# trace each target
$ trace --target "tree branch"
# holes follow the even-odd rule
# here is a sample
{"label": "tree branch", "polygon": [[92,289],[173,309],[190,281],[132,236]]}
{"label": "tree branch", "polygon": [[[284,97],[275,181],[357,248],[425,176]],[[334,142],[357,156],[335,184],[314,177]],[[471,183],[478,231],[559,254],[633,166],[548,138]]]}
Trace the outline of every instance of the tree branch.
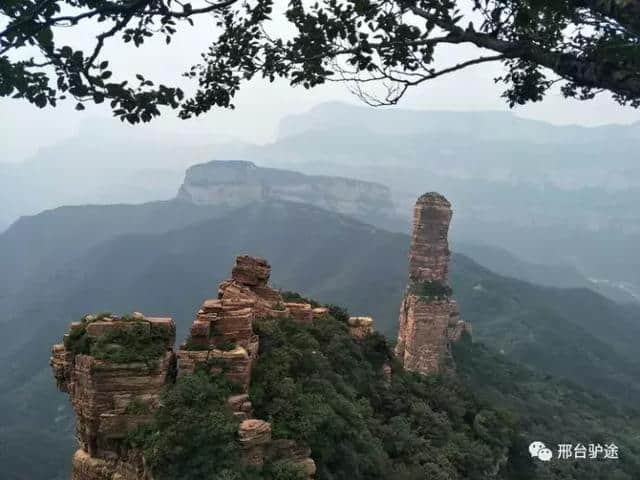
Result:
{"label": "tree branch", "polygon": [[[606,89],[618,94],[635,98],[640,98],[640,75],[638,71],[626,69],[610,63],[593,61],[581,58],[577,55],[543,49],[531,44],[522,46],[517,43],[500,39],[488,34],[477,32],[472,29],[463,29],[454,24],[442,19],[435,19],[435,25],[450,33],[443,42],[450,43],[468,43],[500,53],[506,58],[521,58],[535,63],[551,70],[561,77],[568,79],[581,86]],[[414,6],[411,10],[417,15],[423,18],[434,18],[426,11]]]}
{"label": "tree branch", "polygon": [[622,26],[638,35],[640,31],[640,0],[576,0],[577,6],[591,10],[614,20]]}

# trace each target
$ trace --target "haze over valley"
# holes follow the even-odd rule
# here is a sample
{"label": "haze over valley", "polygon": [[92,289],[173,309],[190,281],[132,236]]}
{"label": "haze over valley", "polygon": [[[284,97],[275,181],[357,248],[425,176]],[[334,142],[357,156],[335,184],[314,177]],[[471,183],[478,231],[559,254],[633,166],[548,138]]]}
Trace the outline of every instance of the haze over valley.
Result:
{"label": "haze over valley", "polygon": [[[640,170],[637,157],[640,150],[640,124],[593,127],[561,126],[520,118],[508,112],[466,112],[379,110],[339,103],[325,103],[303,114],[282,118],[275,142],[255,145],[214,136],[157,136],[125,134],[94,118],[77,135],[21,163],[2,164],[1,191],[6,207],[0,214],[0,230],[21,216],[64,205],[137,203],[174,198],[189,166],[216,160],[252,161],[257,166],[286,169],[308,174],[345,177],[377,183],[389,189],[391,206],[378,217],[367,218],[368,222],[393,231],[408,231],[412,201],[427,187],[445,193],[453,202],[456,212],[451,229],[454,247],[474,257],[480,246],[503,250],[500,261],[496,254],[484,256],[499,273],[514,274],[513,262],[519,263],[517,278],[555,286],[587,286],[622,302],[640,300],[639,258],[640,220],[635,207],[640,199]],[[543,267],[555,269],[555,275],[531,273]]]}

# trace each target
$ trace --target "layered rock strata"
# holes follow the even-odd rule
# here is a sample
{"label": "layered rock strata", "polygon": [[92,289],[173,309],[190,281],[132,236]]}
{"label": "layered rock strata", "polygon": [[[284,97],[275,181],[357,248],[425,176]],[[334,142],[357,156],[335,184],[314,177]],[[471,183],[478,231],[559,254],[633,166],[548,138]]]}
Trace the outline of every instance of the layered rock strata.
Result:
{"label": "layered rock strata", "polygon": [[227,205],[233,207],[238,207],[255,203],[275,200],[314,205],[321,208],[349,215],[377,215],[392,216],[395,210],[389,188],[380,184],[345,178],[309,175],[287,170],[259,167],[251,162],[243,161],[214,161],[196,165],[187,170],[184,181],[177,195],[177,199],[198,205]]}
{"label": "layered rock strata", "polygon": [[[314,477],[315,467],[308,448],[286,439],[272,439],[270,422],[253,418],[251,401],[248,393],[253,365],[258,355],[259,339],[253,330],[253,319],[269,317],[281,318],[290,317],[300,323],[307,324],[329,312],[325,307],[313,308],[309,303],[286,303],[278,291],[269,287],[270,266],[266,260],[247,256],[239,256],[232,270],[231,278],[219,286],[217,298],[205,300],[195,318],[187,341],[174,355],[175,325],[170,318],[146,317],[139,313],[124,317],[106,315],[85,317],[82,322],[72,323],[63,343],[52,348],[51,366],[59,388],[70,395],[77,419],[76,432],[79,448],[73,459],[72,480],[152,480],[140,453],[126,448],[123,442],[128,432],[140,425],[150,421],[162,394],[178,375],[190,375],[197,369],[203,369],[213,375],[224,375],[237,386],[239,392],[228,399],[228,405],[239,420],[238,439],[245,453],[245,462],[258,467],[269,461],[285,461],[299,465],[310,479]],[[84,342],[98,340],[135,329],[135,335],[149,336],[156,344],[157,357],[130,363],[97,358],[87,353],[78,353]],[[110,345],[108,351],[117,355],[116,346]]]}
{"label": "layered rock strata", "polygon": [[414,210],[412,241],[409,253],[409,282],[400,310],[398,338],[396,348],[396,354],[406,369],[426,374],[436,372],[451,361],[451,342],[456,341],[467,327],[465,323],[460,319],[458,305],[451,297],[451,290],[448,283],[448,268],[450,257],[448,242],[448,232],[452,213],[451,206],[444,196],[437,193],[427,193],[418,198]]}
{"label": "layered rock strata", "polygon": [[[62,391],[69,393],[76,416],[76,436],[79,448],[73,459],[72,480],[95,480],[110,479],[134,480],[150,478],[141,457],[132,452],[127,452],[122,444],[128,432],[140,425],[149,422],[163,392],[175,380],[175,356],[172,349],[175,335],[175,326],[172,319],[146,317],[138,313],[128,318],[113,316],[87,316],[80,322],[72,323],[63,344],[53,345],[51,363],[58,386]],[[88,353],[77,353],[81,348],[81,343],[99,339],[117,332],[133,331],[137,334],[148,335],[157,343],[156,356],[125,363],[96,358]],[[116,345],[111,345],[111,351],[115,352]]]}
{"label": "layered rock strata", "polygon": [[217,298],[204,301],[192,325],[188,341],[177,351],[179,375],[192,373],[196,368],[205,368],[213,375],[225,374],[243,393],[230,398],[229,403],[235,415],[241,419],[238,435],[246,455],[245,461],[254,466],[261,466],[266,460],[283,460],[300,465],[310,478],[315,474],[315,464],[310,457],[310,450],[291,441],[271,440],[271,424],[263,420],[252,418],[251,402],[247,393],[251,380],[252,367],[258,355],[259,338],[253,331],[253,321],[257,318],[291,318],[300,323],[309,324],[313,319],[327,313],[327,308],[313,309],[309,303],[286,303],[279,292],[268,285],[271,269],[267,260],[246,256],[238,256],[230,278],[219,285]]}

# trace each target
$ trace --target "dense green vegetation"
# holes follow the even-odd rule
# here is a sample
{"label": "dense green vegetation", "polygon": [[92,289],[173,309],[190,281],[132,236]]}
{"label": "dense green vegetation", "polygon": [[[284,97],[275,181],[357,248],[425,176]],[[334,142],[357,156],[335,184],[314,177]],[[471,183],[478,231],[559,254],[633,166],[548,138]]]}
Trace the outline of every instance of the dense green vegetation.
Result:
{"label": "dense green vegetation", "polygon": [[419,296],[423,301],[429,302],[447,299],[451,296],[453,290],[449,286],[439,281],[423,281],[412,284],[410,288],[411,292]]}
{"label": "dense green vegetation", "polygon": [[627,309],[585,289],[562,289],[541,287],[498,275],[483,268],[465,257],[459,255],[453,257],[452,282],[463,319],[472,323],[474,338],[505,354],[512,359],[539,370],[569,379],[590,390],[608,395],[616,402],[623,401],[630,405],[637,404],[640,399],[640,346],[637,341],[640,330],[640,312],[636,309]]}
{"label": "dense green vegetation", "polygon": [[164,395],[161,406],[154,414],[152,423],[138,428],[130,433],[127,439],[129,445],[143,451],[146,463],[151,469],[155,478],[159,480],[200,480],[204,479],[223,480],[301,480],[300,471],[294,466],[284,463],[267,464],[262,471],[243,465],[242,450],[237,438],[238,421],[229,408],[227,399],[233,392],[233,386],[221,376],[212,377],[201,370],[190,376],[180,377],[175,385]]}
{"label": "dense green vegetation", "polygon": [[[292,438],[310,446],[318,467],[317,480],[346,478],[357,479],[486,479],[492,471],[501,470],[497,478],[514,478],[505,475],[517,468],[525,479],[530,468],[527,458],[510,452],[519,444],[516,425],[510,415],[479,404],[462,384],[447,376],[424,377],[403,371],[395,362],[385,338],[377,334],[368,337],[360,343],[351,339],[345,322],[326,316],[305,327],[287,319],[269,319],[257,321],[255,327],[260,339],[260,351],[251,386],[251,394],[256,416],[272,421],[275,438]],[[392,365],[393,372],[390,380],[384,379],[383,364]]]}
{"label": "dense green vegetation", "polygon": [[309,303],[314,308],[322,306],[317,302],[315,300],[306,298],[296,292],[288,291],[281,291],[280,293],[284,301],[284,302],[305,303]]}
{"label": "dense green vegetation", "polygon": [[136,399],[132,400],[126,407],[124,411],[125,415],[146,415],[151,413],[151,410],[148,404]]}
{"label": "dense green vegetation", "polygon": [[101,314],[97,316],[87,316],[83,317],[81,324],[78,328],[72,329],[69,335],[65,340],[65,347],[75,354],[88,354],[97,359],[118,363],[145,362],[149,363],[158,359],[166,350],[166,346],[169,336],[169,332],[161,328],[148,328],[147,324],[137,320],[133,315],[124,315],[119,319],[132,323],[126,328],[109,331],[96,338],[89,336],[86,329],[87,325],[104,317],[109,314]]}
{"label": "dense green vegetation", "polygon": [[479,398],[497,408],[506,408],[520,419],[520,424],[527,440],[525,450],[530,441],[542,441],[553,450],[561,443],[604,444],[615,443],[620,449],[620,460],[556,460],[546,464],[537,461],[536,478],[564,480],[637,480],[640,476],[640,414],[638,410],[621,408],[604,396],[587,391],[569,382],[536,372],[517,364],[500,354],[480,343],[472,342],[470,336],[466,335],[454,347],[454,354],[460,379],[471,388]]}
{"label": "dense green vegetation", "polygon": [[[250,391],[256,417],[270,420],[275,438],[292,439],[311,448],[318,469],[317,480],[341,479],[395,479],[484,480],[492,473],[505,480],[532,478],[532,466],[524,452],[514,419],[510,414],[481,405],[462,384],[449,375],[425,377],[405,372],[396,364],[385,338],[376,333],[359,342],[350,336],[345,322],[328,315],[303,326],[290,319],[265,319],[254,322],[261,344]],[[233,392],[233,386],[221,376],[211,377],[202,369],[191,376],[181,377],[165,396],[151,423],[132,432],[127,439],[130,445],[143,451],[147,462],[157,479],[298,480],[301,472],[286,463],[267,464],[263,470],[248,468],[242,463],[242,452],[236,436],[238,421],[230,411],[226,400]],[[391,379],[383,373],[383,365],[392,365]]]}
{"label": "dense green vegetation", "polygon": [[229,385],[221,377],[211,378],[201,371],[194,375],[180,378],[174,387],[163,398],[162,407],[154,413],[154,423],[139,428],[130,434],[128,440],[133,447],[139,448],[144,452],[145,460],[158,479],[174,479],[217,478],[226,471],[240,471],[240,447],[234,440],[238,424],[225,402],[231,392]]}

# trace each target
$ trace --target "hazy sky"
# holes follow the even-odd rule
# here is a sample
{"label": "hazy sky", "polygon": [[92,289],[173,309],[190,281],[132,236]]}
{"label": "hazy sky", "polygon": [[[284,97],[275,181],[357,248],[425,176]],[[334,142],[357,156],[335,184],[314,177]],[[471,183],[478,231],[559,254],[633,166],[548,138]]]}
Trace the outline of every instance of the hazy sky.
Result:
{"label": "hazy sky", "polygon": [[[121,125],[119,120],[111,118],[107,105],[93,106],[82,112],[75,112],[72,101],[55,109],[39,109],[19,100],[0,99],[0,161],[21,161],[42,147],[56,143],[75,134],[83,123],[97,116],[104,117],[110,129],[137,129],[134,134],[160,138],[168,134],[200,143],[210,143],[232,138],[259,143],[271,141],[274,137],[278,122],[284,115],[303,112],[322,102],[333,101],[359,102],[343,85],[333,84],[308,91],[302,88],[292,88],[283,82],[272,84],[259,79],[245,86],[236,99],[236,111],[214,111],[198,119],[186,121],[177,120],[175,112],[169,111],[150,125],[132,127]],[[112,43],[105,50],[105,58],[110,60],[115,78],[122,79],[130,77],[139,72],[152,79],[174,85],[178,83],[188,90],[189,84],[179,76],[198,60],[200,52],[207,47],[211,31],[205,19],[200,19],[194,28],[182,28],[169,47],[160,37],[139,49]],[[500,96],[501,89],[492,80],[500,71],[499,65],[482,65],[427,83],[409,93],[397,108],[406,108],[432,110],[509,110]],[[563,124],[574,123],[586,125],[594,125],[640,121],[640,110],[619,106],[604,95],[591,102],[581,102],[564,99],[557,92],[548,96],[544,102],[517,108],[513,112],[519,116]],[[466,45],[439,50],[438,65],[452,64],[474,50]],[[68,42],[85,48],[90,33],[67,29]]]}

